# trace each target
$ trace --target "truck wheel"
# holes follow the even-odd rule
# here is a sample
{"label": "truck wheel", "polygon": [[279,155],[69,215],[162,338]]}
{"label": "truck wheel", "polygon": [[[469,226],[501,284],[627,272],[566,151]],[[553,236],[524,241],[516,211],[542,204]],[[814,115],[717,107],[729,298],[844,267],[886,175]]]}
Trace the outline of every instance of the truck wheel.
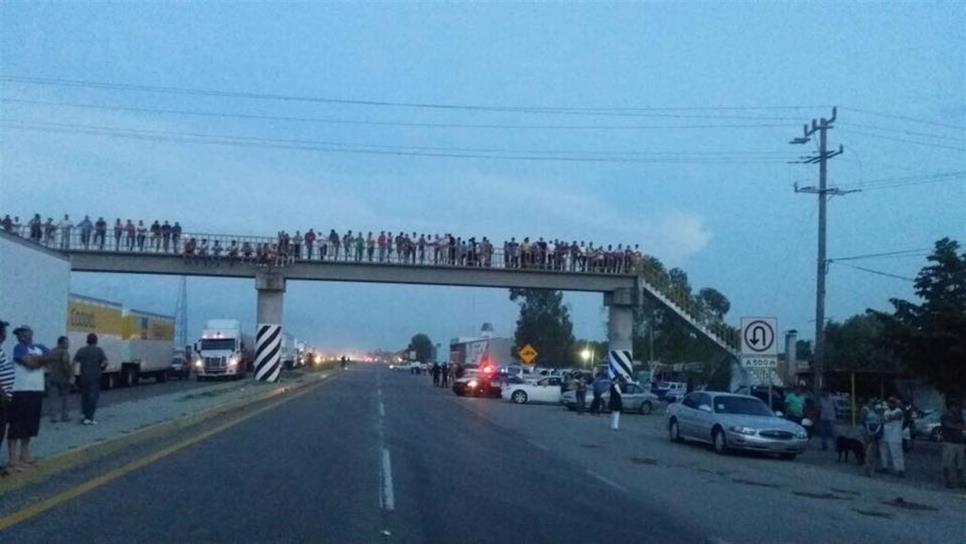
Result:
{"label": "truck wheel", "polygon": [[167,375],[166,371],[163,370],[158,372],[156,375],[156,379],[157,383],[165,383],[167,380]]}
{"label": "truck wheel", "polygon": [[107,390],[113,389],[117,386],[117,382],[115,373],[110,373],[102,376],[102,384],[104,389]]}
{"label": "truck wheel", "polygon": [[139,373],[137,368],[133,367],[129,367],[123,371],[123,385],[126,387],[132,387],[137,385],[139,381]]}
{"label": "truck wheel", "polygon": [[201,382],[206,380],[206,377],[201,375],[196,375],[196,380],[197,382]]}

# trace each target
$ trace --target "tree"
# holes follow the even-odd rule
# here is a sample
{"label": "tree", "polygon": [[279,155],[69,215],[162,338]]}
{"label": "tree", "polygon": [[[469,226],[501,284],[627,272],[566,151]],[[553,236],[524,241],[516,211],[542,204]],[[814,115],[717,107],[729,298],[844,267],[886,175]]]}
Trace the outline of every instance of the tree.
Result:
{"label": "tree", "polygon": [[813,352],[812,341],[803,339],[798,339],[796,342],[796,355],[799,360],[807,361],[811,361],[813,356]]}
{"label": "tree", "polygon": [[409,346],[409,350],[414,350],[416,355],[416,360],[422,362],[426,362],[431,360],[433,356],[433,344],[430,338],[425,333],[420,333],[412,336]]}
{"label": "tree", "polygon": [[702,310],[702,316],[705,320],[722,321],[725,315],[730,309],[730,302],[726,296],[714,288],[707,287],[701,289],[698,294],[697,299]]}
{"label": "tree", "polygon": [[948,393],[962,392],[966,387],[966,252],[960,252],[960,243],[944,238],[936,242],[933,253],[927,257],[928,265],[921,269],[914,282],[915,292],[921,304],[895,298],[889,300],[895,309],[891,315],[883,312],[868,311],[883,321],[885,343],[909,370],[924,377],[941,390]]}
{"label": "tree", "polygon": [[573,328],[568,309],[563,303],[563,296],[560,291],[540,289],[510,289],[510,300],[519,303],[520,312],[514,337],[515,342],[514,357],[518,357],[517,353],[523,346],[530,344],[538,351],[538,363],[545,366],[564,366],[574,363],[572,347],[574,343]]}
{"label": "tree", "polygon": [[897,358],[884,344],[883,336],[885,327],[882,319],[870,314],[852,316],[841,323],[830,321],[825,329],[826,343],[826,356],[831,368],[839,369],[892,371],[897,369]]}

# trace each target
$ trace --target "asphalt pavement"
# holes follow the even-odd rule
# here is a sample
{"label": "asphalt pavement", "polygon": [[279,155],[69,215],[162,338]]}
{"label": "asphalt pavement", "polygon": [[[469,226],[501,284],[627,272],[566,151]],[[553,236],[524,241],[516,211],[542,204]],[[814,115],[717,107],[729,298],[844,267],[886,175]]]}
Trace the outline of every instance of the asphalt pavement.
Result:
{"label": "asphalt pavement", "polygon": [[[850,512],[850,497],[833,499],[790,493],[783,479],[795,476],[796,463],[767,460],[743,475],[748,458],[721,458],[704,449],[657,441],[647,443],[632,429],[651,416],[625,416],[622,431],[610,433],[603,418],[573,415],[557,407],[512,405],[499,400],[455,398],[450,391],[432,388],[425,377],[392,372],[380,367],[356,366],[335,374],[316,388],[227,429],[87,491],[4,531],[3,542],[139,542],[502,543],[519,541],[539,543],[816,542],[921,542],[962,544],[966,539],[966,516],[955,518],[965,504],[935,504],[927,511],[890,512],[885,516]],[[57,492],[47,487],[21,489],[19,499],[0,500],[3,516],[32,499]],[[114,469],[116,461],[82,469],[86,477]],[[704,468],[704,461],[720,464],[721,477]]]}

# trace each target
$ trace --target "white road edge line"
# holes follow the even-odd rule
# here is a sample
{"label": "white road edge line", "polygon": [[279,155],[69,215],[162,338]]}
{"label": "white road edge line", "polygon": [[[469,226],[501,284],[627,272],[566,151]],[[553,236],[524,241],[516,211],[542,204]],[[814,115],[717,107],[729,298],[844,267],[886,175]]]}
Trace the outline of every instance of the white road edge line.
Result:
{"label": "white road edge line", "polygon": [[385,446],[382,450],[382,482],[383,486],[382,501],[382,508],[389,511],[394,511],[394,493],[391,468],[390,452]]}
{"label": "white road edge line", "polygon": [[384,418],[385,416],[385,412],[384,405],[381,399],[378,402],[378,410],[380,418]]}
{"label": "white road edge line", "polygon": [[626,493],[627,489],[606,477],[592,470],[588,469],[586,471],[588,475],[589,475],[601,482],[619,491]]}

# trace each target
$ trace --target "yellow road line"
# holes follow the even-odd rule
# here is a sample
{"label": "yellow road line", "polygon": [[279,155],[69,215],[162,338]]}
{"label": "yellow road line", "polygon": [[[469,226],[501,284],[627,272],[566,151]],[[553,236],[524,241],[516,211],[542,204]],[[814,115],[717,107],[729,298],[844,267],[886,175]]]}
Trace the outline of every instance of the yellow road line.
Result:
{"label": "yellow road line", "polygon": [[[167,447],[96,477],[53,496],[30,505],[16,512],[0,517],[0,531],[25,521],[122,477],[215,435],[269,410],[312,391],[316,387],[307,388],[227,422],[181,442]],[[314,385],[320,385],[325,382],[321,381]]]}

